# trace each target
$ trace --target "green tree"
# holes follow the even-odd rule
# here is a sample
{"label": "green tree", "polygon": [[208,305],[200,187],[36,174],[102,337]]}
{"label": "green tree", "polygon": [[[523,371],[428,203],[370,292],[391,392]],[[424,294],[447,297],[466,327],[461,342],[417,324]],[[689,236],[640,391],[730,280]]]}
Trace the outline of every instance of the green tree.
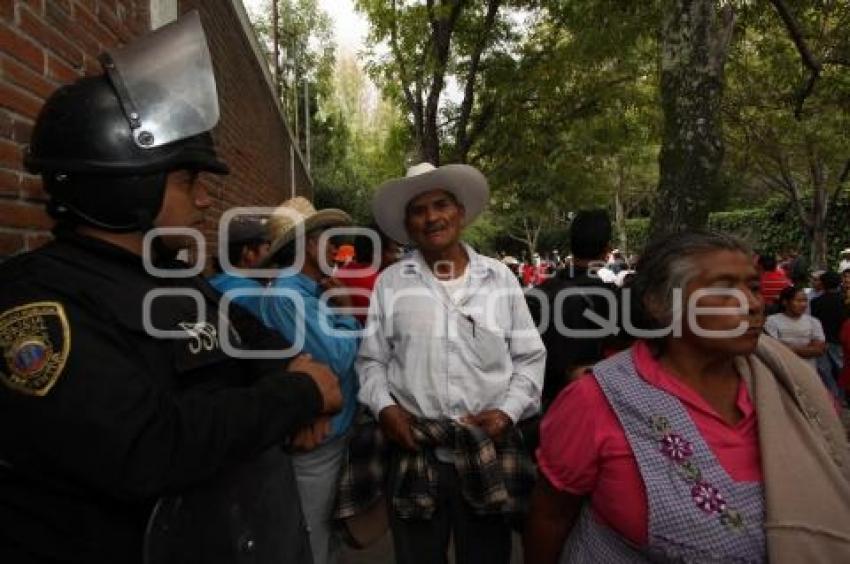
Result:
{"label": "green tree", "polygon": [[664,114],[664,131],[659,158],[660,178],[651,227],[654,237],[663,233],[705,227],[713,198],[720,188],[721,169],[724,153],[724,142],[721,123],[725,65],[734,30],[735,16],[731,4],[727,4],[718,12],[715,0],[664,0],[660,55],[661,77],[661,103]]}
{"label": "green tree", "polygon": [[823,268],[827,265],[830,217],[833,205],[841,196],[850,181],[850,149],[846,136],[850,126],[848,103],[850,99],[850,6],[845,2],[800,1],[793,11],[781,0],[771,0],[775,10],[766,11],[753,8],[742,12],[742,38],[730,59],[729,79],[729,100],[725,110],[729,126],[729,140],[732,147],[730,175],[744,179],[747,191],[757,197],[762,193],[777,194],[786,199],[793,213],[787,220],[799,223],[805,236],[796,244],[808,243],[812,266]]}

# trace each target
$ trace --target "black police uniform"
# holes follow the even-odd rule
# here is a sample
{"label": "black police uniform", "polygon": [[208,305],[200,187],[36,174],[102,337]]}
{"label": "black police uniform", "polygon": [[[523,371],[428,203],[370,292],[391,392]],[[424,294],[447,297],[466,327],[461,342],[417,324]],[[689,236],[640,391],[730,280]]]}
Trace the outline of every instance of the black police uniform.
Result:
{"label": "black police uniform", "polygon": [[[311,556],[290,461],[279,446],[288,434],[314,419],[323,407],[318,387],[306,374],[286,373],[280,360],[238,360],[224,354],[217,328],[217,295],[202,278],[164,279],[146,273],[140,257],[102,241],[59,230],[55,242],[0,265],[0,488],[0,563],[55,562],[128,564],[146,562],[267,562],[285,552],[288,562],[310,562]],[[275,333],[267,330],[245,311],[233,306],[228,337],[236,348],[280,349],[286,346]],[[142,304],[151,290],[178,288],[198,290],[209,312],[199,320],[192,298],[161,296],[151,302],[151,324],[159,330],[181,331],[183,338],[154,338],[145,331]],[[149,546],[143,549],[146,527]]]}

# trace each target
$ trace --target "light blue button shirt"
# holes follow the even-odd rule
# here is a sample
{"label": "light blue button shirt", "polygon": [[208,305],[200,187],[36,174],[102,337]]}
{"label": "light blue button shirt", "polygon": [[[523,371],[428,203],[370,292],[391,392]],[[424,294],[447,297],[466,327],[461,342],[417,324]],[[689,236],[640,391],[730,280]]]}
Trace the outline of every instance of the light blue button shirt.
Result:
{"label": "light blue button shirt", "polygon": [[[248,310],[256,317],[260,319],[260,304],[263,287],[259,282],[253,279],[241,276],[225,273],[219,273],[209,279],[209,283],[221,293],[226,294],[230,291],[235,291],[232,295],[234,302]],[[241,294],[242,291],[250,291],[250,295]]]}
{"label": "light blue button shirt", "polygon": [[[343,398],[343,409],[332,420],[332,433],[326,440],[342,435],[349,429],[356,413],[358,382],[354,366],[359,343],[360,324],[353,316],[335,314],[327,304],[320,299],[322,289],[314,280],[302,274],[279,276],[272,284],[260,304],[260,318],[265,325],[276,330],[289,342],[296,345],[303,335],[302,351],[309,354],[316,360],[328,365],[339,380]],[[281,290],[297,295],[297,299],[283,295],[274,295],[274,290]],[[303,307],[295,305],[299,300]]]}
{"label": "light blue button shirt", "polygon": [[467,285],[458,303],[453,302],[418,252],[386,269],[378,279],[371,301],[366,330],[357,358],[357,370],[360,380],[359,398],[377,416],[384,407],[398,403],[417,417],[457,419],[491,409],[502,409],[514,422],[539,413],[546,353],[515,276],[501,262],[477,254],[471,247],[463,245],[470,259]]}

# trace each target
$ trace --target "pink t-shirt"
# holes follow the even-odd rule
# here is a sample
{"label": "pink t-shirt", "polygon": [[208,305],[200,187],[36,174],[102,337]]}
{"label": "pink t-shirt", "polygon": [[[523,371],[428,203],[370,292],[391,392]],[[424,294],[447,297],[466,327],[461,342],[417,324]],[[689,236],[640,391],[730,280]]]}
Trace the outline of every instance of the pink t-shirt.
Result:
{"label": "pink t-shirt", "polygon": [[[593,375],[586,374],[567,387],[550,407],[541,425],[541,445],[537,452],[539,469],[555,488],[575,495],[590,496],[593,513],[598,520],[635,544],[645,547],[648,535],[648,511],[646,494],[637,464],[622,427]],[[756,414],[745,383],[740,381],[736,406],[745,417],[734,426],[728,424],[693,390],[667,371],[652,355],[646,343],[640,341],[631,349],[638,373],[648,383],[674,396],[680,400],[710,449],[732,479],[741,482],[760,482],[762,478]],[[665,461],[659,453],[659,462]]]}

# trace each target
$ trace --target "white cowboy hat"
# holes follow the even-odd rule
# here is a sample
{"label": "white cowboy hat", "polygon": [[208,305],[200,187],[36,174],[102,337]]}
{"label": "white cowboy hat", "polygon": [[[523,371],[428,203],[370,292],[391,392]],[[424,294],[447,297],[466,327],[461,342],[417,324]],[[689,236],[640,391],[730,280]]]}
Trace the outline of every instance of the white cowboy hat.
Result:
{"label": "white cowboy hat", "polygon": [[465,225],[469,225],[484,210],[489,198],[489,185],[483,174],[474,167],[460,164],[451,164],[437,168],[428,162],[418,164],[409,168],[405,177],[387,181],[378,187],[373,198],[373,213],[376,223],[389,237],[402,244],[411,244],[405,225],[406,209],[409,202],[421,194],[435,190],[444,190],[452,194],[465,209]]}
{"label": "white cowboy hat", "polygon": [[286,201],[276,208],[268,220],[267,225],[269,237],[272,241],[269,255],[269,259],[279,250],[288,243],[294,240],[297,235],[305,235],[316,228],[342,226],[351,224],[351,217],[344,211],[331,208],[317,211],[310,201],[303,197],[299,196]]}
{"label": "white cowboy hat", "polygon": [[850,248],[845,248],[839,253],[842,254],[850,254]]}

